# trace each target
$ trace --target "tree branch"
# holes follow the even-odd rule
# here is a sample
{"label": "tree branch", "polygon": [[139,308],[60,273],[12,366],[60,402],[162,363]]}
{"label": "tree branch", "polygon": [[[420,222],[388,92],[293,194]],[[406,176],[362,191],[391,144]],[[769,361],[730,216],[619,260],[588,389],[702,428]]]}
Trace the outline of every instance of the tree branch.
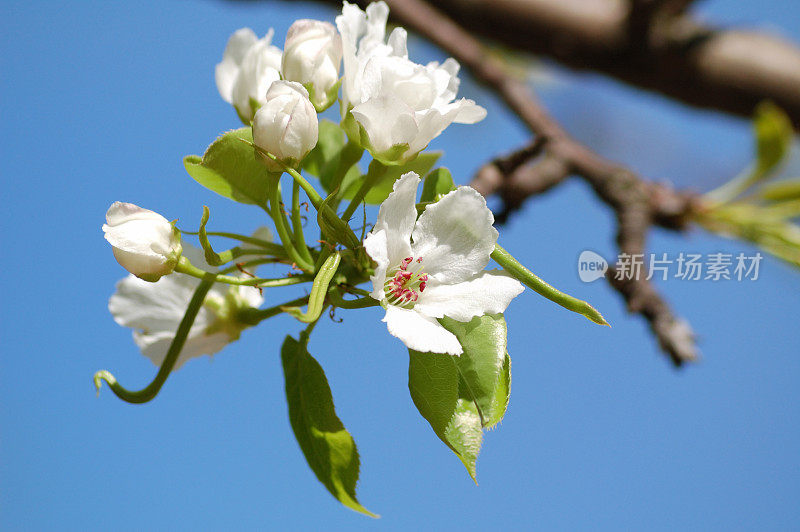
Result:
{"label": "tree branch", "polygon": [[520,50],[550,57],[571,68],[587,69],[604,73],[636,86],[658,92],[692,105],[750,117],[756,104],[765,99],[770,99],[789,114],[796,128],[800,126],[800,50],[797,45],[779,37],[752,31],[714,28],[696,21],[687,14],[688,0],[634,0],[630,3],[616,0],[438,0],[436,6],[470,32]]}

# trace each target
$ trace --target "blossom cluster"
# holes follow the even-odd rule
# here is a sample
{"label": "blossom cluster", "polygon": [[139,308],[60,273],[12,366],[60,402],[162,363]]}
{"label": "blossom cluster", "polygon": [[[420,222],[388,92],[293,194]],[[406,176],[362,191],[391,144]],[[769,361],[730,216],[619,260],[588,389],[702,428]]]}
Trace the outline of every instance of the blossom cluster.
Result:
{"label": "blossom cluster", "polygon": [[[388,8],[384,2],[371,3],[365,11],[344,1],[342,14],[336,17],[336,27],[326,22],[311,20],[298,20],[288,29],[284,51],[271,44],[273,30],[260,40],[250,28],[239,29],[231,36],[216,70],[217,87],[223,99],[232,104],[246,125],[252,120],[255,144],[292,166],[304,157],[317,143],[318,131],[315,112],[325,110],[336,101],[340,84],[342,121],[351,140],[362,144],[377,159],[389,164],[410,161],[452,122],[474,124],[486,117],[486,111],[471,100],[463,98],[457,100],[459,64],[454,59],[420,65],[408,58],[406,30],[398,26],[386,39]],[[343,62],[343,77],[339,79],[339,69]]]}
{"label": "blossom cluster", "polygon": [[[384,2],[371,3],[365,11],[345,1],[335,26],[327,22],[305,19],[296,21],[287,32],[284,51],[272,44],[272,28],[260,40],[250,28],[241,28],[231,35],[214,75],[221,98],[232,104],[242,121],[251,126],[256,155],[271,172],[280,173],[286,167],[297,168],[318,141],[318,114],[339,100],[343,127],[351,142],[360,145],[382,164],[400,164],[412,159],[452,122],[473,123],[485,117],[485,110],[470,99],[456,99],[459,65],[454,59],[420,65],[408,58],[406,31],[398,26],[386,39],[388,8]],[[464,321],[483,314],[502,312],[523,285],[500,272],[483,272],[497,237],[491,214],[481,196],[464,186],[446,195],[416,220],[415,199],[420,177],[412,171],[399,179],[378,213],[378,221],[363,243],[370,258],[378,264],[372,276],[372,297],[385,306],[388,329],[411,349],[457,354],[463,351],[455,337],[436,321],[445,315]],[[133,274],[121,282],[109,306],[119,324],[133,328],[136,344],[157,364],[161,364],[184,307],[199,280],[185,275],[162,277],[173,272],[181,259],[206,271],[210,268],[189,244],[183,243],[175,225],[156,213],[131,204],[116,202],[109,209],[104,231],[118,261]],[[216,323],[235,315],[207,302],[217,296],[209,295],[176,367],[190,357],[215,352],[237,337],[244,325]],[[241,297],[227,298],[243,308],[261,305],[252,288],[231,287]]]}
{"label": "blossom cluster", "polygon": [[[595,309],[548,286],[498,245],[493,216],[482,195],[467,186],[456,187],[447,168],[432,168],[439,156],[424,149],[452,123],[474,124],[487,114],[472,100],[457,97],[459,64],[453,59],[421,65],[409,59],[406,30],[397,27],[387,36],[388,8],[384,2],[372,3],[364,10],[346,2],[334,23],[299,19],[288,29],[283,50],[272,43],[273,29],[260,39],[251,28],[237,29],[229,39],[214,75],[221,98],[232,105],[245,127],[225,132],[202,155],[183,158],[187,173],[198,183],[229,200],[261,207],[275,230],[275,241],[266,227],[250,235],[206,229],[211,212],[205,207],[196,232],[200,249],[185,240],[176,221],[130,203],[112,203],[102,229],[117,261],[131,274],[117,284],[108,306],[117,324],[133,329],[134,343],[160,370],[151,384],[136,393],[125,389],[105,370],[94,375],[97,388],[105,381],[119,398],[136,403],[152,400],[169,374],[193,358],[217,353],[249,328],[278,315],[288,315],[307,325],[297,340],[288,335],[281,349],[291,424],[312,469],[335,497],[348,507],[372,515],[354,499],[359,459],[352,439],[336,417],[324,374],[307,351],[309,336],[326,310],[382,307],[387,331],[404,343],[410,356],[409,389],[415,402],[438,436],[459,455],[472,477],[483,430],[499,422],[508,404],[510,369],[504,312],[525,284],[600,323],[605,323]],[[359,237],[350,223],[361,204],[380,205],[372,229],[362,226]],[[339,102],[340,122],[321,121],[317,115]],[[294,285],[306,285],[303,295],[287,301],[281,289]],[[210,239],[236,241],[235,247],[219,252]],[[280,181],[288,176],[292,183],[291,202],[284,198]],[[473,396],[468,402],[456,395],[467,388]],[[365,174],[362,159],[367,152],[372,157]],[[271,277],[260,277],[259,269],[277,273]],[[486,269],[492,259],[503,269]]]}

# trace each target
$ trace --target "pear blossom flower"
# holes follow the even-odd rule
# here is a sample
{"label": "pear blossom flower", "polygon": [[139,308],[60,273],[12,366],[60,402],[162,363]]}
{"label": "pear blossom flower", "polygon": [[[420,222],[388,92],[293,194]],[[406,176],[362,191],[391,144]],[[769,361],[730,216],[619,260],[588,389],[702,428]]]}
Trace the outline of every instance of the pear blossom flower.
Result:
{"label": "pear blossom flower", "polygon": [[307,89],[311,101],[318,112],[325,110],[337,100],[339,83],[339,69],[342,57],[342,47],[341,38],[332,24],[316,20],[302,19],[294,22],[287,33],[281,67],[283,79],[300,83]]}
{"label": "pear blossom flower", "polygon": [[406,30],[396,27],[384,44],[388,11],[387,5],[383,1],[370,4],[364,12],[354,5],[344,2],[342,14],[335,19],[342,37],[344,73],[343,82],[343,113],[349,111],[358,124],[360,133],[372,155],[385,163],[405,162],[412,159],[448,126],[453,122],[471,124],[482,120],[486,115],[485,109],[465,97],[454,102],[460,82],[457,76],[460,67],[457,61],[451,58],[440,64],[436,62],[420,65],[408,59]]}
{"label": "pear blossom flower", "polygon": [[[273,83],[267,93],[265,102],[257,112],[253,121],[253,141],[257,147],[274,155],[289,166],[295,166],[314,148],[318,140],[318,120],[315,108],[310,101],[306,90],[300,83],[280,80]],[[282,167],[271,158],[261,157],[271,171],[281,171]]]}
{"label": "pear blossom flower", "polygon": [[376,225],[364,241],[365,250],[377,264],[371,279],[373,289],[370,295],[387,310],[384,317],[389,333],[399,338],[409,348],[419,351],[460,355],[463,350],[455,335],[444,328],[436,319],[446,316],[464,323],[477,316],[504,312],[511,300],[523,291],[521,283],[499,270],[485,270],[499,234],[493,227],[494,218],[483,197],[472,188],[463,186],[449,193],[436,203],[428,206],[417,220],[415,203],[420,178],[413,172],[408,172],[395,182],[393,191],[381,205]]}
{"label": "pear blossom flower", "polygon": [[131,273],[145,281],[154,282],[163,276],[172,273],[182,253],[179,230],[165,218],[155,212],[130,203],[114,202],[106,213],[106,223],[102,227],[105,239],[113,246],[113,254],[118,263]]}
{"label": "pear blossom flower", "polygon": [[[109,309],[118,325],[134,329],[132,338],[143,354],[157,366],[162,364],[195,290],[200,282],[197,278],[182,274],[175,274],[162,278],[156,283],[148,283],[130,275],[117,283],[115,293],[109,298]],[[178,369],[189,359],[205,355],[213,355],[238,338],[246,326],[236,321],[236,310],[260,306],[264,301],[257,288],[216,284],[209,291],[191,328],[186,341],[174,367]],[[193,264],[207,271],[215,270],[204,262],[203,251],[184,242],[184,253]]]}
{"label": "pear blossom flower", "polygon": [[268,89],[273,82],[280,79],[282,51],[271,43],[274,32],[271,28],[265,37],[259,39],[250,28],[240,28],[230,37],[223,54],[223,60],[216,65],[215,78],[218,90],[223,100],[233,105],[244,123],[249,124],[259,106],[263,104]]}

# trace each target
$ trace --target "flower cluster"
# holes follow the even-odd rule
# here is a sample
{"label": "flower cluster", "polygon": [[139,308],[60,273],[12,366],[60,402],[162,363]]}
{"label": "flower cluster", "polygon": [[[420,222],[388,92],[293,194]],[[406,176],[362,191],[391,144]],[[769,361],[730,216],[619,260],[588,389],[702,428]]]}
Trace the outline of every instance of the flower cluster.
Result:
{"label": "flower cluster", "polygon": [[[326,22],[305,19],[296,21],[288,30],[283,53],[271,43],[273,30],[260,40],[249,27],[238,30],[231,36],[216,70],[217,85],[222,98],[233,105],[246,125],[253,121],[255,144],[288,166],[295,166],[314,146],[318,140],[317,115],[309,110],[322,111],[334,103],[342,86],[341,106],[343,126],[351,140],[364,146],[377,159],[387,164],[403,163],[413,159],[452,122],[471,124],[483,120],[487,111],[466,98],[455,100],[459,85],[459,65],[452,57],[441,63],[416,64],[408,58],[406,30],[397,27],[385,42],[388,7],[383,1],[370,4],[365,11],[344,1],[342,14],[336,18],[336,27]],[[272,171],[278,171],[278,164],[268,163]],[[341,81],[338,74],[342,62],[344,66]]]}
{"label": "flower cluster", "polygon": [[[134,343],[160,369],[151,384],[139,391],[127,391],[105,370],[94,375],[97,388],[104,382],[122,399],[136,404],[153,399],[169,374],[194,357],[214,354],[240,337],[243,330],[280,314],[308,324],[297,340],[288,335],[281,349],[291,424],[312,469],[335,497],[352,509],[371,515],[354,497],[359,458],[353,441],[336,416],[324,374],[307,350],[310,335],[326,309],[354,310],[381,306],[388,332],[402,341],[410,352],[409,389],[415,404],[437,434],[460,457],[473,477],[482,430],[501,420],[508,402],[510,371],[504,312],[526,283],[569,309],[583,309],[589,318],[604,324],[597,311],[543,283],[498,245],[494,219],[483,197],[470,187],[456,187],[447,168],[433,168],[439,154],[421,152],[452,123],[476,124],[487,112],[470,99],[457,99],[459,65],[454,59],[420,65],[408,58],[405,29],[397,28],[386,38],[388,9],[384,1],[371,4],[364,11],[346,1],[335,23],[301,19],[289,27],[283,52],[272,43],[273,30],[260,40],[248,27],[235,31],[229,40],[215,74],[220,96],[234,107],[245,126],[222,134],[201,155],[184,157],[184,168],[197,183],[235,202],[259,206],[275,228],[276,238],[262,230],[250,235],[207,229],[211,212],[204,206],[198,229],[184,232],[196,235],[202,250],[184,241],[176,222],[132,204],[116,202],[109,208],[103,230],[118,262],[131,274],[119,282],[108,306],[117,324],[133,329]],[[358,237],[350,223],[361,204],[380,205],[372,230]],[[318,120],[318,114],[339,101],[340,124]],[[306,285],[293,299],[280,296],[284,287]],[[280,181],[291,177],[291,200],[284,197]],[[217,240],[234,240],[236,245],[223,251],[215,248]],[[275,272],[271,278],[258,276],[258,268]],[[367,169],[361,161],[366,151],[372,156]],[[503,270],[486,268],[493,259]],[[469,399],[461,398],[461,390],[469,390]],[[260,308],[266,299],[274,306]]]}
{"label": "flower cluster", "polygon": [[[405,29],[396,28],[386,40],[388,8],[384,2],[370,4],[365,11],[345,1],[335,24],[305,19],[296,21],[287,32],[284,51],[272,44],[272,28],[260,40],[250,28],[241,28],[231,35],[214,75],[221,98],[233,105],[243,122],[251,125],[255,156],[275,175],[288,168],[298,168],[320,139],[317,114],[339,100],[343,129],[353,144],[369,151],[378,164],[399,164],[411,160],[452,122],[473,123],[485,117],[485,110],[466,98],[454,101],[459,83],[457,61],[419,65],[408,58]],[[377,224],[363,244],[375,264],[372,296],[388,309],[385,319],[390,332],[412,349],[455,354],[463,351],[456,338],[435,320],[447,315],[464,322],[483,314],[501,312],[521,289],[519,282],[499,273],[478,274],[487,264],[498,233],[492,228],[493,219],[481,196],[462,187],[426,210],[417,223],[414,205],[419,176],[410,172],[398,180],[379,213]],[[109,306],[118,323],[134,329],[134,339],[144,354],[160,365],[202,272],[211,270],[205,259],[219,257],[209,248],[199,260],[195,248],[182,242],[179,230],[159,214],[124,202],[111,205],[103,229],[119,263],[133,275],[120,282]],[[237,322],[237,309],[257,308],[262,301],[257,289],[234,286],[220,292],[216,284],[206,297],[175,366],[180,367],[188,358],[216,352],[239,335],[245,324]],[[281,228],[286,220],[275,219],[285,249],[300,268],[311,268],[312,252],[285,241]],[[338,77],[343,62],[343,79]],[[181,275],[169,275],[177,268]]]}

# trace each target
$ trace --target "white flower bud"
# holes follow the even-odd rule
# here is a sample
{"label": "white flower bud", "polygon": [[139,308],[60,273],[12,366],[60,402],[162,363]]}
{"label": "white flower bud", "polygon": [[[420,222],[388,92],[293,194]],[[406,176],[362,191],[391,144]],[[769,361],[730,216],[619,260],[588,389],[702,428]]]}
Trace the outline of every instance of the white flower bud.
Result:
{"label": "white flower bud", "polygon": [[[253,142],[258,148],[275,156],[288,166],[296,166],[314,147],[318,140],[318,120],[315,108],[310,101],[306,89],[297,82],[283,81],[275,81],[267,93],[265,102],[255,115],[253,122]],[[263,155],[262,159],[271,171],[281,172],[282,168],[278,163]]]}
{"label": "white flower bud", "polygon": [[258,39],[253,31],[247,27],[236,31],[230,38],[225,49],[222,61],[216,67],[215,76],[219,93],[224,100],[234,106],[243,122],[249,124],[258,107],[263,104],[266,93],[272,82],[280,79],[281,50],[270,43],[274,32],[271,28],[264,38]]}
{"label": "white flower bud", "polygon": [[284,79],[301,83],[309,92],[311,101],[319,112],[329,107],[337,98],[339,82],[339,68],[342,57],[342,39],[332,24],[315,20],[303,19],[295,21],[287,32],[282,60],[281,71]]}
{"label": "white flower bud", "polygon": [[102,226],[105,238],[113,247],[113,253],[118,263],[131,273],[146,281],[155,282],[162,276],[172,273],[182,253],[180,233],[175,226],[159,214],[129,203],[115,202],[109,208],[106,215],[107,223]]}

